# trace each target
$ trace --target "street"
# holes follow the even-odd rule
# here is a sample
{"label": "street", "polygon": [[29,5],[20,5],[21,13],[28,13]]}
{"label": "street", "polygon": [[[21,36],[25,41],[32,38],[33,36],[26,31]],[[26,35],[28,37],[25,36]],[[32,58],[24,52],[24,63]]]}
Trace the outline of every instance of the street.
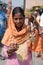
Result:
{"label": "street", "polygon": [[41,58],[37,57],[36,58],[34,53],[32,53],[33,65],[43,65],[43,60]]}

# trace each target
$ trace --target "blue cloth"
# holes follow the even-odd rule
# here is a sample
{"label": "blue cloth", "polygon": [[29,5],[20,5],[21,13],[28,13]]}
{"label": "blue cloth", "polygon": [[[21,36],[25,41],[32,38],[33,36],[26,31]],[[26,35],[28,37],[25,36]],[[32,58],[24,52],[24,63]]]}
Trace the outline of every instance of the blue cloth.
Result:
{"label": "blue cloth", "polygon": [[6,19],[5,14],[3,10],[0,10],[0,35],[3,35],[5,31],[5,23]]}

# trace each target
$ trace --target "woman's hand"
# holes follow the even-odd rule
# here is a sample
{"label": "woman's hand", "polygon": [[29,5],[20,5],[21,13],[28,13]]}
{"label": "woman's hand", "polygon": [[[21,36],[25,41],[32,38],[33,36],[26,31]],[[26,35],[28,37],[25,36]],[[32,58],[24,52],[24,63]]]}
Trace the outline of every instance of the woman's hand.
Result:
{"label": "woman's hand", "polygon": [[14,52],[15,51],[18,49],[18,45],[13,43],[11,45],[10,43],[9,49],[7,51],[8,55],[10,55],[11,56]]}

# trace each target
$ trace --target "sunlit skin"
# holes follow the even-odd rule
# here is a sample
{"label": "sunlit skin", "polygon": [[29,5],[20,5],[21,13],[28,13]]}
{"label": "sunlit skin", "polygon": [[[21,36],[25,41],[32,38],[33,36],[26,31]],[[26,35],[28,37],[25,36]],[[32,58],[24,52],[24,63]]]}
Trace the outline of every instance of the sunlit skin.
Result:
{"label": "sunlit skin", "polygon": [[24,18],[21,13],[18,13],[14,15],[13,20],[14,23],[17,30],[20,31],[22,29],[24,22],[25,19]]}

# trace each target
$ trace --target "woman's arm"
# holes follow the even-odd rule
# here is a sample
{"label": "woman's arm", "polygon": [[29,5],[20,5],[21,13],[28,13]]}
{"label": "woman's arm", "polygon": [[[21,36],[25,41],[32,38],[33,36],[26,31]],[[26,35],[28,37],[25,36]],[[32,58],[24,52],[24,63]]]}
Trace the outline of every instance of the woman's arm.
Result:
{"label": "woman's arm", "polygon": [[2,50],[3,51],[2,56],[6,57],[7,58],[13,55],[16,50],[18,49],[16,44],[11,44],[10,47],[4,46]]}
{"label": "woman's arm", "polygon": [[6,46],[5,45],[2,49],[2,56],[5,56],[3,57],[8,58],[8,54],[7,53],[8,47]]}

